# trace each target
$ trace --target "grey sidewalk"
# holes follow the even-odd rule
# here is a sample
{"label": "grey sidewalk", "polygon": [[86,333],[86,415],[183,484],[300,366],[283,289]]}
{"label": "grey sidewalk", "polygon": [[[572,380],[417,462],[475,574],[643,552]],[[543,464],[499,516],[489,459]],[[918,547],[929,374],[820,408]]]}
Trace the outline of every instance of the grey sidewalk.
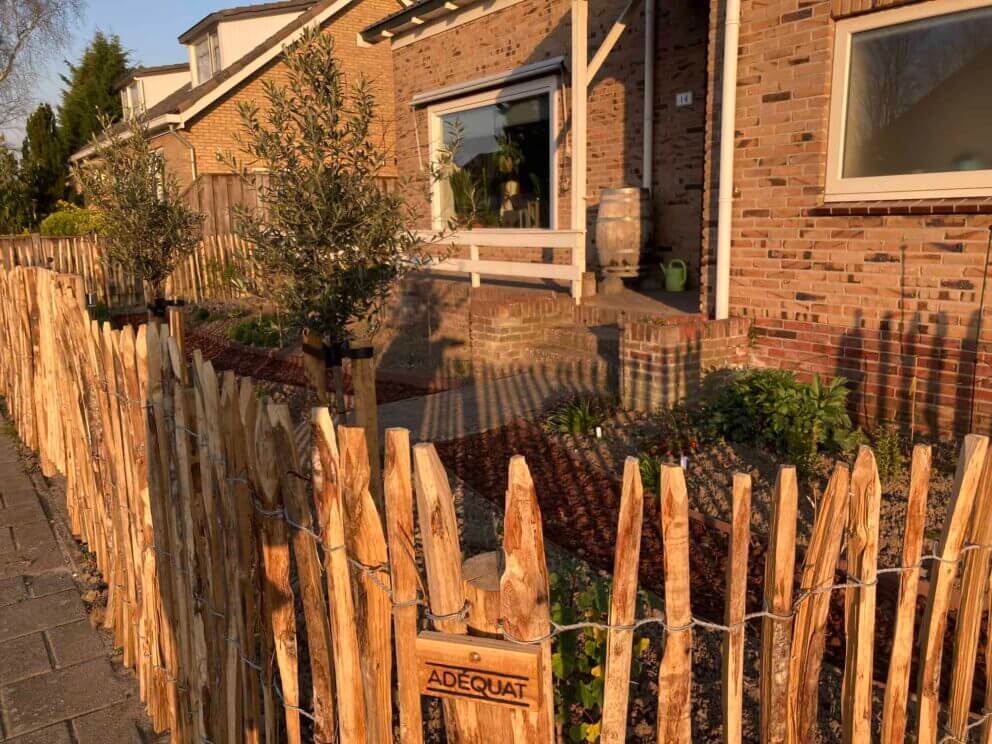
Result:
{"label": "grey sidewalk", "polygon": [[67,534],[61,514],[65,506],[54,501],[61,492],[53,489],[41,496],[26,472],[4,420],[0,419],[0,522],[0,741],[16,744],[85,744],[156,741],[141,707],[135,677],[112,661],[111,637],[91,626],[74,577],[74,545],[58,536]]}

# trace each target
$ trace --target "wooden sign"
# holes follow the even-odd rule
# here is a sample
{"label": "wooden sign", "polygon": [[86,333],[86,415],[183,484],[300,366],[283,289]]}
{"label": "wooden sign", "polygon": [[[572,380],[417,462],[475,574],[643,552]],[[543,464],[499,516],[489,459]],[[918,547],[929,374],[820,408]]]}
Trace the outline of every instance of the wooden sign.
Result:
{"label": "wooden sign", "polygon": [[540,647],[484,638],[424,631],[417,637],[416,648],[420,694],[511,707],[524,710],[537,709],[540,687]]}

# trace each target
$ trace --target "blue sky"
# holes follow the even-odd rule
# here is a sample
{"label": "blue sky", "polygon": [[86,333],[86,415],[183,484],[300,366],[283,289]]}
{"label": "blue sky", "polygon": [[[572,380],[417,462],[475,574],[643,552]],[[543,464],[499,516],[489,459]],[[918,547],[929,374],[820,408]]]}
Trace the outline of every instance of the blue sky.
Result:
{"label": "blue sky", "polygon": [[[184,48],[178,44],[177,37],[200,19],[213,11],[240,4],[249,4],[255,0],[121,0],[88,0],[81,21],[74,32],[69,48],[53,56],[38,85],[38,102],[45,101],[56,104],[60,101],[62,85],[59,75],[65,71],[64,59],[76,61],[95,32],[99,30],[119,35],[125,48],[131,51],[133,64],[156,65],[187,61]],[[19,141],[20,135],[11,132],[11,138]]]}

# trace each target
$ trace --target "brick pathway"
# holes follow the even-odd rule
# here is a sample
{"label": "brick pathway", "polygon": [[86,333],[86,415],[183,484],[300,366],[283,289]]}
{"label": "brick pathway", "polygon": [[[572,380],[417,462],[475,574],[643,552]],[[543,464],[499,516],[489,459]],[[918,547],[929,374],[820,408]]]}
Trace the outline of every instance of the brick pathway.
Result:
{"label": "brick pathway", "polygon": [[0,421],[0,507],[0,741],[16,744],[108,744],[157,741],[142,710],[135,678],[114,661],[110,635],[91,627],[76,582],[78,553],[73,542],[59,537],[69,534],[64,521],[64,503],[57,503],[59,491],[46,489],[39,493],[20,460],[8,425]]}

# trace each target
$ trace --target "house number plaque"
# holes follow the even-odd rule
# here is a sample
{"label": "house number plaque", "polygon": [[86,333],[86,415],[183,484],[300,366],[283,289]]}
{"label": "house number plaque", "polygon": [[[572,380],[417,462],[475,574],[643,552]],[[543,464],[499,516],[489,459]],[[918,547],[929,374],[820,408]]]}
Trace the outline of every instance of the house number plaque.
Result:
{"label": "house number plaque", "polygon": [[497,705],[526,710],[535,709],[538,704],[540,672],[540,648],[497,640],[425,631],[418,636],[416,646],[420,694],[424,695]]}

